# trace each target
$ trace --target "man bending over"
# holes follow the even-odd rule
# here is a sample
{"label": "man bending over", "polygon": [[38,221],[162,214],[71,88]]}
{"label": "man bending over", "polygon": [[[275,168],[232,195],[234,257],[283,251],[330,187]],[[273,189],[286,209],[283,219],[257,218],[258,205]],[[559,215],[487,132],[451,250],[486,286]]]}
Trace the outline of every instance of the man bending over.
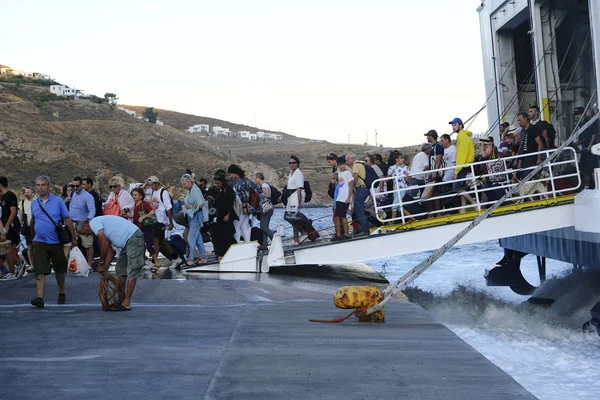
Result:
{"label": "man bending over", "polygon": [[120,283],[123,288],[127,282],[125,298],[122,303],[118,306],[117,311],[129,311],[131,304],[131,298],[135,288],[138,277],[143,276],[144,256],[144,238],[140,229],[128,220],[118,216],[107,215],[93,218],[90,222],[84,222],[77,232],[82,235],[89,235],[93,233],[99,241],[101,252],[101,262],[99,268],[99,272],[107,271],[112,261],[113,255],[113,250],[111,246],[121,249],[116,265],[116,274],[119,278]]}

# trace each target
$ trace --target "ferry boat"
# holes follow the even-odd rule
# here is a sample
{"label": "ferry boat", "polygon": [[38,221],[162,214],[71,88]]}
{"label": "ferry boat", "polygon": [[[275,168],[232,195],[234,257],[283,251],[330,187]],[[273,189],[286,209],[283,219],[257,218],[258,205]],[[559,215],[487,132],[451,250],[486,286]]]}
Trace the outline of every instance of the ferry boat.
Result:
{"label": "ferry boat", "polygon": [[[374,259],[438,249],[456,235],[461,235],[458,245],[497,239],[506,256],[484,273],[488,285],[507,286],[519,294],[530,295],[537,288],[525,280],[520,270],[520,261],[527,253],[537,256],[540,281],[545,281],[545,259],[550,258],[589,268],[600,268],[600,190],[582,190],[578,151],[574,146],[561,149],[544,149],[540,154],[547,162],[536,176],[463,237],[461,233],[517,184],[512,178],[522,155],[475,162],[464,166],[470,173],[464,180],[465,188],[458,193],[441,189],[448,182],[430,182],[414,189],[423,192],[433,190],[434,195],[423,198],[407,198],[399,188],[382,192],[377,189],[381,180],[376,180],[371,187],[371,220],[374,225],[369,236],[338,242],[320,241],[292,246],[285,245],[282,229],[276,234],[268,251],[260,251],[256,242],[233,245],[221,260],[205,266],[189,268],[187,272],[267,272],[274,268],[290,268],[296,266],[340,266]],[[576,106],[597,110],[598,89],[600,82],[600,0],[484,0],[477,9],[480,19],[489,128],[487,134],[500,143],[499,126],[503,121],[514,125],[518,113],[535,104],[540,108],[542,120],[551,122],[557,132],[556,146],[560,147],[575,131],[580,121],[572,116]],[[593,322],[600,327],[600,303],[592,310]],[[456,199],[468,195],[475,201],[466,205],[454,204]],[[493,173],[489,167],[491,161],[498,164]],[[435,203],[445,205],[437,209],[427,206]],[[395,191],[397,201],[389,201]],[[437,170],[440,174],[453,167]],[[598,168],[594,179],[600,180]],[[600,144],[594,150],[600,155]],[[395,208],[398,215],[390,215]]]}
{"label": "ferry boat", "polygon": [[[498,137],[498,125],[504,121],[513,122],[518,111],[526,111],[530,105],[537,105],[541,111],[541,119],[550,122],[556,129],[558,146],[577,128],[578,121],[573,111],[580,106],[598,112],[598,90],[600,86],[600,0],[484,0],[477,9],[480,23],[488,118],[491,133]],[[600,191],[583,190],[573,200],[573,225],[534,233],[515,235],[500,239],[500,246],[505,249],[505,258],[499,262],[502,268],[494,268],[485,275],[489,285],[507,285],[517,292],[530,293],[534,288],[523,280],[519,270],[520,259],[528,253],[537,256],[540,279],[545,279],[545,257],[589,268],[600,268]],[[593,321],[600,332],[600,302],[592,310]],[[599,170],[595,169],[596,190],[598,186]],[[597,144],[594,149],[597,155],[599,151]]]}

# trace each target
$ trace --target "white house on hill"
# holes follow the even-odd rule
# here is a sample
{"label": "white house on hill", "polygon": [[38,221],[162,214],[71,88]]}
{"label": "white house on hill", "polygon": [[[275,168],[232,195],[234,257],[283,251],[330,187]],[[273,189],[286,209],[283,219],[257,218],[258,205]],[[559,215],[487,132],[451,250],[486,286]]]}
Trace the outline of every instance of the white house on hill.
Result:
{"label": "white house on hill", "polygon": [[51,78],[50,76],[42,73],[36,72],[32,72],[33,78],[39,79],[50,80]]}
{"label": "white house on hill", "polygon": [[21,76],[29,78],[42,79],[48,80],[51,79],[49,75],[37,72],[29,72],[22,70],[5,66],[0,66],[0,75],[10,75]]}
{"label": "white house on hill", "polygon": [[282,135],[270,133],[270,132],[257,131],[256,134],[259,140],[260,139],[276,140],[280,140],[282,139]]}
{"label": "white house on hill", "polygon": [[86,95],[80,90],[63,85],[51,85],[49,91],[50,89],[50,92],[55,94],[59,96],[64,96],[85,97],[89,97]]}
{"label": "white house on hill", "polygon": [[213,135],[218,136],[220,135],[225,136],[231,136],[231,132],[230,132],[229,128],[223,128],[219,126],[213,126]]}
{"label": "white house on hill", "polygon": [[210,128],[208,124],[196,124],[198,125],[190,126],[188,129],[189,132],[192,133],[207,132],[208,134]]}

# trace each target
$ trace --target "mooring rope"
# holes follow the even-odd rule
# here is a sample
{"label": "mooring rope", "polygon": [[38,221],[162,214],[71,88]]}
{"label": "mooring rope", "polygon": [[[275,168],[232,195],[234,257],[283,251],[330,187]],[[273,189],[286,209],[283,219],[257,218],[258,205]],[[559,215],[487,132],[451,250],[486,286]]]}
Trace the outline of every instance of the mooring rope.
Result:
{"label": "mooring rope", "polygon": [[311,319],[309,319],[309,322],[326,323],[340,323],[346,320],[351,317],[351,316],[356,314],[360,315],[364,315],[367,311],[365,307],[361,307],[352,311],[351,313],[344,317],[341,317],[329,320]]}
{"label": "mooring rope", "polygon": [[[536,167],[523,179],[515,186],[511,187],[505,195],[497,201],[488,209],[477,217],[465,228],[423,261],[413,268],[384,290],[384,300],[367,310],[365,314],[369,315],[381,310],[384,306],[389,301],[402,291],[467,234],[484,220],[495,210],[501,205],[546,166],[560,156],[563,150],[574,141],[576,140],[580,133],[584,131],[600,117],[600,113],[596,113],[589,121],[579,128],[575,128],[574,131],[566,141],[552,154]],[[596,92],[595,90],[585,108],[588,108]],[[581,123],[584,113],[577,122]]]}

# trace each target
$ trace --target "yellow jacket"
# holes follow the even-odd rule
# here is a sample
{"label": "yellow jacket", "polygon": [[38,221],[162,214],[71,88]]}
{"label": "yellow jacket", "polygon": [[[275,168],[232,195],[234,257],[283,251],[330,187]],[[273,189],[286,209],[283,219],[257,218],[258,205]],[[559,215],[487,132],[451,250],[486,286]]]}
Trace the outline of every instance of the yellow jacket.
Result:
{"label": "yellow jacket", "polygon": [[456,163],[455,174],[458,174],[462,169],[462,165],[472,163],[474,162],[474,145],[472,141],[472,132],[467,130],[462,130],[458,132],[456,143]]}

